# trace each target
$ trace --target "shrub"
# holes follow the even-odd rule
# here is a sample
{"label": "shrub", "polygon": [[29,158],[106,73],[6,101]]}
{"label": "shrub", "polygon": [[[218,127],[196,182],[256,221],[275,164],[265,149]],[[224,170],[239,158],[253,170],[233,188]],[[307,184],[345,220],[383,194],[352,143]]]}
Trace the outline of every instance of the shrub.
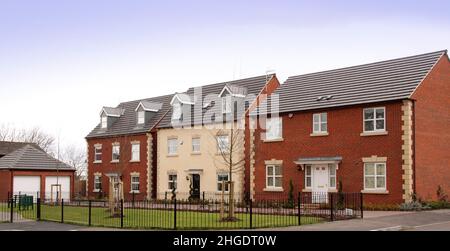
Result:
{"label": "shrub", "polygon": [[450,202],[446,201],[437,201],[435,202],[427,202],[426,205],[432,209],[450,209]]}
{"label": "shrub", "polygon": [[448,196],[440,185],[439,185],[436,193],[437,193],[438,200],[441,202],[447,202],[448,200]]}
{"label": "shrub", "polygon": [[369,204],[364,204],[364,210],[371,211],[398,211],[400,210],[400,206],[397,204],[373,204],[367,203]]}
{"label": "shrub", "polygon": [[404,203],[400,205],[400,210],[403,211],[419,211],[432,209],[430,207],[421,203],[414,201],[412,202]]}

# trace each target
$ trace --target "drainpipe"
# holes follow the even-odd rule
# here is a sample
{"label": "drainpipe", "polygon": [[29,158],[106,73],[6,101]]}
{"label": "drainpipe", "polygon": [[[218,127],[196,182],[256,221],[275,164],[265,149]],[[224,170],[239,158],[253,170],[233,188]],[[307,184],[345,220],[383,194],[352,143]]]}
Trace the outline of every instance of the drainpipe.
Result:
{"label": "drainpipe", "polygon": [[416,192],[416,129],[415,110],[415,100],[412,100],[412,121],[413,123],[412,128],[413,134],[412,136],[413,140],[412,144],[413,143],[412,147],[413,153],[412,159],[413,161],[412,166],[413,164],[413,192],[416,196],[417,195]]}

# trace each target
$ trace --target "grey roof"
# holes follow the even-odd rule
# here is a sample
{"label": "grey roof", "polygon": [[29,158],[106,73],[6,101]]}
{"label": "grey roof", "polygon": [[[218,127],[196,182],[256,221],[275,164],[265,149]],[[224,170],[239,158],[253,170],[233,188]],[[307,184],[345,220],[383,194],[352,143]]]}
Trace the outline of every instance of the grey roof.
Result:
{"label": "grey roof", "polygon": [[[241,93],[252,94],[256,96],[259,95],[269,80],[276,76],[274,73],[269,75],[265,75],[249,78],[219,83],[189,88],[186,94],[190,97],[190,100],[194,100],[196,102],[203,102],[205,97],[208,95],[215,94],[218,96],[224,88],[225,86],[232,87],[233,91]],[[171,122],[172,112],[171,108],[168,114],[162,119],[160,123],[157,127],[160,128],[168,128],[172,127]],[[212,108],[201,103],[202,110],[202,114],[197,114],[202,116],[210,109],[220,109],[220,106],[216,105]],[[192,106],[192,124],[199,124],[195,121],[202,121],[201,118],[194,116],[194,106]],[[202,97],[194,97],[195,89],[201,87],[202,93]],[[246,103],[246,108],[248,108],[249,103]],[[185,94],[183,97],[187,97]]]}
{"label": "grey roof", "polygon": [[104,107],[102,108],[102,112],[105,112],[107,116],[119,117],[123,115],[124,111],[124,110],[120,108]]}
{"label": "grey roof", "polygon": [[406,99],[410,98],[413,93],[418,86],[424,79],[441,57],[447,54],[447,50],[391,60],[357,66],[321,72],[290,77],[277,89],[275,93],[279,94],[280,104],[279,103],[280,112],[286,112],[307,110],[352,105]]}
{"label": "grey roof", "polygon": [[36,144],[32,143],[18,142],[0,141],[0,157],[6,155],[19,149],[27,145],[29,145],[31,144],[36,147],[39,148]]}
{"label": "grey roof", "polygon": [[142,104],[143,109],[147,111],[158,111],[162,108],[163,104],[161,103],[156,103],[148,101],[144,101],[146,100],[140,102],[140,104]]}
{"label": "grey roof", "polygon": [[[167,95],[145,99],[127,102],[124,102],[118,105],[117,109],[123,109],[123,115],[116,120],[110,127],[106,129],[102,129],[100,122],[85,138],[94,138],[136,134],[148,132],[150,130],[155,126],[170,107],[170,101],[173,95]],[[137,125],[137,116],[136,109],[140,102],[146,102],[146,104],[152,104],[152,106],[157,104],[161,104],[161,109],[157,112],[143,125]]]}
{"label": "grey roof", "polygon": [[28,144],[18,149],[13,152],[8,154],[0,159],[0,169],[16,169],[39,170],[54,170],[58,169],[63,170],[75,170],[75,169],[64,163],[50,156],[39,148],[32,144]]}

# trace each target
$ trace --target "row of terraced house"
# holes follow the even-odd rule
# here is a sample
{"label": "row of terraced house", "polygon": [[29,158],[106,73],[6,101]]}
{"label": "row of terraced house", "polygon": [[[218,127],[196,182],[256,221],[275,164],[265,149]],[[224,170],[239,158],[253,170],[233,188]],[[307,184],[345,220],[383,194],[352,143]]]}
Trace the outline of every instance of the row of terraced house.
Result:
{"label": "row of terraced house", "polygon": [[[107,196],[118,192],[116,184],[123,183],[121,192],[124,198],[148,199],[159,198],[170,192],[200,196],[200,192],[217,193],[230,191],[223,183],[231,178],[222,150],[237,142],[234,159],[242,160],[242,167],[232,172],[235,193],[263,196],[284,195],[290,192],[319,193],[337,192],[340,187],[345,192],[363,193],[366,203],[394,204],[411,201],[414,196],[428,200],[436,199],[436,191],[439,185],[443,190],[450,191],[450,153],[448,145],[450,141],[450,63],[446,50],[430,53],[334,70],[290,77],[281,85],[275,74],[189,88],[186,92],[121,103],[116,107],[102,107],[100,114],[100,123],[86,136],[88,147],[88,175],[87,190],[90,197]],[[236,141],[231,134],[238,133],[228,127],[219,127],[227,123],[242,128],[242,138]]]}

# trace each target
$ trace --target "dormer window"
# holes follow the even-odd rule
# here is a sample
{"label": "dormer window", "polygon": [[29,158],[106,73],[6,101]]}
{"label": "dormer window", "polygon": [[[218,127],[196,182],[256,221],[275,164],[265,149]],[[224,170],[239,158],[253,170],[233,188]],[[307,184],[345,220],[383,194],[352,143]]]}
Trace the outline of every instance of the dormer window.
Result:
{"label": "dormer window", "polygon": [[107,127],[107,117],[106,115],[102,115],[101,118],[101,128],[106,129]]}
{"label": "dormer window", "polygon": [[181,110],[182,108],[180,103],[174,103],[173,106],[172,120],[177,120],[181,119],[182,110],[181,112]]}
{"label": "dormer window", "polygon": [[227,97],[222,97],[222,113],[225,114],[231,113],[232,109],[232,101],[231,96],[225,96]]}
{"label": "dormer window", "polygon": [[137,112],[138,118],[138,119],[137,123],[141,125],[145,123],[145,111],[139,111]]}

